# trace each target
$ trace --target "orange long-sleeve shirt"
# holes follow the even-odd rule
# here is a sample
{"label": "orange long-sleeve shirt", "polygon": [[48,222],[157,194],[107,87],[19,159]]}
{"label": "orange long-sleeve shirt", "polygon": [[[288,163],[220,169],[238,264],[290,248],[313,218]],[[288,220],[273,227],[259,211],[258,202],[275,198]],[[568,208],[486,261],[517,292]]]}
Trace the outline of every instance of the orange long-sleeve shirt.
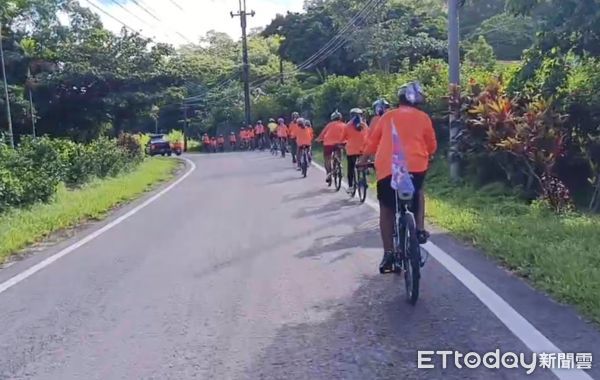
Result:
{"label": "orange long-sleeve shirt", "polygon": [[302,128],[298,127],[296,131],[296,141],[298,146],[308,145],[312,145],[312,139],[313,137],[310,129],[308,128]]}
{"label": "orange long-sleeve shirt", "polygon": [[377,115],[375,115],[371,120],[369,127],[369,136],[372,134],[376,127],[378,123],[381,118],[381,116]]}
{"label": "orange long-sleeve shirt", "polygon": [[297,132],[300,128],[296,122],[294,121],[292,121],[289,126],[288,134],[291,139],[295,139],[296,138],[296,134]]}
{"label": "orange long-sleeve shirt", "polygon": [[342,138],[346,124],[341,121],[333,121],[328,123],[323,130],[319,136],[317,140],[322,140],[324,146],[332,146],[337,145],[343,143],[343,139]]}
{"label": "orange long-sleeve shirt", "polygon": [[289,128],[284,124],[279,124],[277,128],[277,136],[280,138],[287,138],[289,134]]}
{"label": "orange long-sleeve shirt", "polygon": [[427,114],[415,108],[406,106],[401,106],[385,114],[378,122],[367,143],[364,154],[376,155],[375,164],[378,180],[388,177],[392,174],[392,155],[393,151],[392,138],[392,128],[396,129],[405,154],[409,172],[425,172],[429,166],[429,159],[437,149],[437,142],[431,119]]}
{"label": "orange long-sleeve shirt", "polygon": [[360,131],[351,123],[350,123],[345,126],[342,138],[346,145],[346,153],[349,155],[359,155],[363,152],[366,142],[367,144],[368,132],[369,128],[367,127],[366,123],[362,123],[362,127]]}

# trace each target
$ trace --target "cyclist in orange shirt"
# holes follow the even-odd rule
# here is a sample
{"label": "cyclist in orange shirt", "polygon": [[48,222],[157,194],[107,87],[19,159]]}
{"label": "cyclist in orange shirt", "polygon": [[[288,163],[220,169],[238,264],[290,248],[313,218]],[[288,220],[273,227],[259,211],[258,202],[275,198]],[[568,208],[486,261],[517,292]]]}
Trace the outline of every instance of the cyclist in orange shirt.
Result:
{"label": "cyclist in orange shirt", "polygon": [[235,151],[236,149],[237,138],[236,137],[235,132],[231,131],[230,134],[229,138],[230,148]]}
{"label": "cyclist in orange shirt", "polygon": [[430,235],[424,230],[425,205],[423,187],[430,160],[438,148],[431,118],[417,106],[425,101],[425,96],[419,82],[412,82],[401,87],[398,93],[399,101],[399,107],[384,114],[370,137],[360,163],[366,162],[370,155],[376,154],[375,164],[377,175],[377,190],[380,207],[380,227],[384,250],[384,256],[380,266],[380,272],[384,273],[390,270],[393,259],[393,241],[394,219],[397,199],[395,191],[391,186],[393,153],[392,128],[396,130],[405,156],[406,164],[414,186],[415,192],[411,209],[415,215],[417,226],[419,243],[424,244]]}
{"label": "cyclist in orange shirt", "polygon": [[370,124],[369,125],[369,136],[374,131],[377,124],[380,119],[385,113],[389,111],[390,107],[390,104],[385,99],[381,98],[374,102],[373,105],[375,115],[371,120]]}
{"label": "cyclist in orange shirt", "polygon": [[316,140],[319,142],[323,142],[324,163],[326,171],[326,181],[329,185],[332,181],[331,176],[331,164],[332,156],[335,152],[341,160],[341,151],[338,146],[343,143],[342,136],[346,125],[342,120],[342,114],[336,111],[330,115],[331,122],[327,124]]}
{"label": "cyclist in orange shirt", "polygon": [[290,145],[290,152],[292,156],[292,160],[293,164],[297,164],[297,152],[296,131],[298,130],[298,126],[297,121],[300,116],[298,112],[293,112],[291,117],[292,119],[289,125],[288,137]]}
{"label": "cyclist in orange shirt", "polygon": [[358,158],[362,155],[367,140],[369,128],[364,120],[363,110],[359,108],[355,108],[350,111],[351,119],[345,128],[342,137],[342,139],[346,146],[348,186],[347,193],[352,194],[352,188],[354,185],[355,166]]}
{"label": "cyclist in orange shirt", "polygon": [[202,139],[203,147],[205,152],[209,152],[210,150],[210,138],[208,134],[206,133],[204,133]]}
{"label": "cyclist in orange shirt", "polygon": [[311,161],[310,155],[310,151],[312,144],[313,137],[310,128],[312,128],[311,121],[300,118],[296,120],[298,128],[296,131],[296,135],[298,150],[297,152],[298,162],[301,162],[300,158],[306,149],[308,156],[308,161]]}
{"label": "cyclist in orange shirt", "polygon": [[262,120],[258,120],[255,128],[256,142],[256,147],[257,147],[261,150],[265,149],[264,148],[264,138],[265,128],[263,124]]}
{"label": "cyclist in orange shirt", "polygon": [[276,130],[277,137],[279,141],[279,149],[280,147],[282,157],[285,157],[286,147],[288,137],[289,133],[289,129],[287,125],[285,123],[283,118],[279,118],[278,121],[278,126]]}
{"label": "cyclist in orange shirt", "polygon": [[247,140],[247,133],[244,127],[241,127],[240,130],[239,134],[240,142],[240,150],[244,150],[246,148]]}
{"label": "cyclist in orange shirt", "polygon": [[251,126],[253,125],[248,125],[247,131],[247,135],[248,145],[249,150],[254,150],[255,148],[255,135],[254,128]]}
{"label": "cyclist in orange shirt", "polygon": [[211,151],[214,153],[217,151],[217,141],[215,137],[211,137],[210,142]]}
{"label": "cyclist in orange shirt", "polygon": [[221,134],[220,134],[217,139],[217,142],[219,151],[224,152],[225,139],[223,135]]}

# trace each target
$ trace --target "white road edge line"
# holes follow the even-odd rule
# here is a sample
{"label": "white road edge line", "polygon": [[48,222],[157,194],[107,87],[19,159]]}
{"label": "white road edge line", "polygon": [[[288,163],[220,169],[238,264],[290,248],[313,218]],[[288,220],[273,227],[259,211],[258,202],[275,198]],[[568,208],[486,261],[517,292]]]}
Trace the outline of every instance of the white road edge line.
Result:
{"label": "white road edge line", "polygon": [[105,225],[101,228],[89,234],[80,240],[18,274],[0,284],[0,294],[1,294],[30,277],[36,273],[88,243],[110,230],[137,213],[167,193],[184,180],[196,169],[196,165],[190,160],[186,158],[180,158],[188,163],[190,167],[188,171],[168,186],[142,203],[121,216]]}
{"label": "white road edge line", "polygon": [[[428,242],[424,247],[429,253],[470,291],[520,340],[534,353],[561,353],[563,352],[538,330],[524,317],[513,308],[502,298],[477,277],[447,253],[432,242]],[[552,369],[553,373],[561,380],[594,380],[591,376],[582,370]],[[379,205],[368,197],[365,203],[375,211],[379,211]],[[313,166],[325,173],[325,168],[313,161]],[[347,187],[346,182],[343,187]]]}

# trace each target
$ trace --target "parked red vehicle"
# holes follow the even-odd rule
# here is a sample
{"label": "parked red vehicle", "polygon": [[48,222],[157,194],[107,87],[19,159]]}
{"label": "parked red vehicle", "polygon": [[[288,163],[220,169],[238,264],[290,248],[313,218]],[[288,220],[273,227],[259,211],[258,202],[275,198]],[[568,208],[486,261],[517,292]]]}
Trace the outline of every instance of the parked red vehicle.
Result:
{"label": "parked red vehicle", "polygon": [[166,156],[164,155],[172,156],[171,144],[166,140],[164,135],[160,134],[150,135],[150,140],[147,146],[147,151],[148,155],[152,156],[159,155]]}

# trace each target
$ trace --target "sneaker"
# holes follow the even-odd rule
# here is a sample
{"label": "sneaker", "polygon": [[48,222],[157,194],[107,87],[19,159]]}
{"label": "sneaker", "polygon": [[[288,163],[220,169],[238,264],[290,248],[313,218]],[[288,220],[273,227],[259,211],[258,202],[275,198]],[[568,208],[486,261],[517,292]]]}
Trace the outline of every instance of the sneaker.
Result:
{"label": "sneaker", "polygon": [[353,188],[352,187],[348,187],[346,190],[346,192],[348,195],[352,195],[353,191]]}
{"label": "sneaker", "polygon": [[331,184],[332,182],[332,177],[331,173],[330,173],[326,175],[326,183]]}
{"label": "sneaker", "polygon": [[420,231],[417,231],[417,238],[420,245],[426,244],[427,243],[430,236],[430,233],[424,230]]}
{"label": "sneaker", "polygon": [[379,270],[380,274],[384,274],[393,270],[393,253],[391,252],[385,252],[383,256],[382,260],[379,266]]}

